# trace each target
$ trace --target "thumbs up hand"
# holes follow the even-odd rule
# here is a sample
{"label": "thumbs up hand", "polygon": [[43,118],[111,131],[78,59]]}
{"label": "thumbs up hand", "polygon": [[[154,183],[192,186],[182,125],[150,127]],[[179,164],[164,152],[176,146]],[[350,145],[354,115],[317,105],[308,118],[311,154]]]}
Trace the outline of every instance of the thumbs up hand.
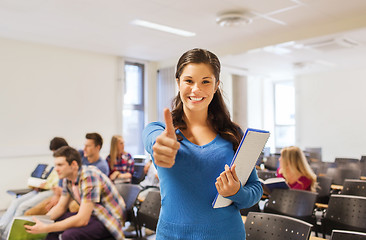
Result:
{"label": "thumbs up hand", "polygon": [[171,168],[175,163],[175,159],[177,152],[180,147],[180,143],[177,140],[173,123],[172,117],[169,109],[165,108],[164,111],[164,116],[166,127],[162,134],[157,137],[155,143],[152,148],[153,150],[153,155],[156,165],[167,168]]}

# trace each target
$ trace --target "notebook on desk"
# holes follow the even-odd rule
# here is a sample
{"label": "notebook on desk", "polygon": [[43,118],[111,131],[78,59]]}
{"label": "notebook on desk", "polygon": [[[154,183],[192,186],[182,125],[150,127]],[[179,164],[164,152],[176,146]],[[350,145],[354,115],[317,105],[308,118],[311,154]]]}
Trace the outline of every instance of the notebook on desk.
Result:
{"label": "notebook on desk", "polygon": [[[236,165],[236,172],[239,179],[243,186],[245,184],[255,166],[256,163],[270,135],[268,131],[261,130],[248,128],[245,133],[231,162],[230,167],[235,163]],[[231,200],[222,196],[217,193],[215,198],[212,203],[213,208],[225,207],[231,204],[232,202]]]}

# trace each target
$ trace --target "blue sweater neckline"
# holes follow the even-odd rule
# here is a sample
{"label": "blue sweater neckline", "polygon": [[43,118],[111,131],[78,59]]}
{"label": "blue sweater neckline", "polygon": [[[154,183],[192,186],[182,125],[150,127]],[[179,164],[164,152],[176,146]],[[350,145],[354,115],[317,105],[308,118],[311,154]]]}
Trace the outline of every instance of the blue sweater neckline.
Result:
{"label": "blue sweater neckline", "polygon": [[212,141],[208,143],[203,145],[199,145],[195,144],[188,140],[180,130],[181,129],[177,129],[179,135],[181,135],[184,139],[185,140],[191,145],[197,148],[204,148],[209,146],[215,143],[220,135],[218,133]]}

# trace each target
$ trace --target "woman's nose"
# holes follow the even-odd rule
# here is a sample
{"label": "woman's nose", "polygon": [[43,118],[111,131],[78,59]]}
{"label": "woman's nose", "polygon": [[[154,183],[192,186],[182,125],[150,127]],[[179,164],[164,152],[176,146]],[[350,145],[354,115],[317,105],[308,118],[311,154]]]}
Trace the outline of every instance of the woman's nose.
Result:
{"label": "woman's nose", "polygon": [[195,92],[200,91],[200,88],[198,84],[194,84],[192,87],[192,92]]}

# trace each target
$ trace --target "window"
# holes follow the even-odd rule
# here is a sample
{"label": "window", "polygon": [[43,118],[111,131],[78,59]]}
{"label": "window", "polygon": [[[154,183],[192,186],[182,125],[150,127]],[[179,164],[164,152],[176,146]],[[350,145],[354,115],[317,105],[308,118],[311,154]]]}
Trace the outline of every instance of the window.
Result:
{"label": "window", "polygon": [[126,62],[124,70],[125,74],[124,91],[122,118],[123,124],[123,136],[125,140],[125,148],[127,152],[131,153],[131,155],[144,154],[144,150],[142,140],[142,131],[144,127],[144,69],[144,65],[137,63]]}
{"label": "window", "polygon": [[275,83],[274,88],[274,105],[275,133],[275,143],[276,147],[280,148],[288,146],[295,145],[295,91],[293,81],[287,81],[285,82],[279,82]]}

